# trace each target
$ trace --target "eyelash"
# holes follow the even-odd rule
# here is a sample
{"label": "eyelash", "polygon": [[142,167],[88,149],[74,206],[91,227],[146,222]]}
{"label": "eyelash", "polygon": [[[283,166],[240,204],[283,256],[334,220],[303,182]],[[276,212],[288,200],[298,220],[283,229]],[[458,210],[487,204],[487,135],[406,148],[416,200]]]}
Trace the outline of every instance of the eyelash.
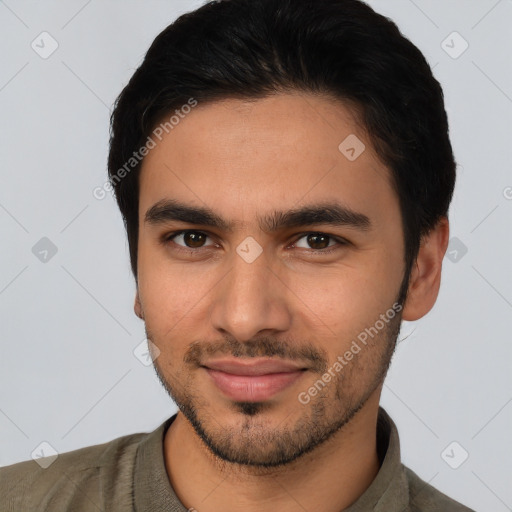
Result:
{"label": "eyelash", "polygon": [[[295,241],[294,244],[303,238],[311,234],[322,235],[338,243],[337,244],[328,248],[322,249],[310,249],[309,252],[313,254],[330,254],[341,248],[339,247],[349,245],[349,242],[343,239],[327,233],[316,231],[310,231],[308,232],[301,233]],[[162,238],[162,243],[167,246],[176,237],[185,233],[199,233],[211,238],[209,234],[203,231],[195,230],[181,230],[166,234]],[[207,247],[192,248],[180,245],[174,243],[175,249],[180,252],[184,252],[190,254],[197,254],[200,250],[209,248]]]}

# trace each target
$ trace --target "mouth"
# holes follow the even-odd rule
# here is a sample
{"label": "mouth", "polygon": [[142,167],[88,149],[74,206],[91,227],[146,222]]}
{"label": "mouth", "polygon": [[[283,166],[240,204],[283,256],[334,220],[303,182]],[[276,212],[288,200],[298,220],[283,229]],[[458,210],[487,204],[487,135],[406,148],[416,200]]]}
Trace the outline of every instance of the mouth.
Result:
{"label": "mouth", "polygon": [[307,369],[291,362],[272,359],[244,360],[225,359],[206,363],[203,367],[217,388],[227,397],[235,401],[254,402],[267,400],[279,392],[289,387],[301,377]]}

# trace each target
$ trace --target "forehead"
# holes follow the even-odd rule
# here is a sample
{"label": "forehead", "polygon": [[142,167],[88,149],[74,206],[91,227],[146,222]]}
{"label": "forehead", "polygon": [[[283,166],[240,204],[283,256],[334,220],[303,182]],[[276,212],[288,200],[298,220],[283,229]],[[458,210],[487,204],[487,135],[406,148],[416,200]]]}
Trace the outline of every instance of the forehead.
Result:
{"label": "forehead", "polygon": [[175,198],[198,205],[205,204],[229,217],[250,217],[266,208],[273,209],[278,205],[282,209],[316,201],[339,200],[355,209],[366,209],[369,214],[379,215],[379,209],[397,208],[398,202],[392,189],[389,170],[380,162],[367,135],[348,106],[326,97],[300,93],[289,93],[249,101],[230,99],[197,105],[156,142],[156,147],[149,152],[142,163],[140,179],[140,212],[144,212],[155,203],[165,198]]}

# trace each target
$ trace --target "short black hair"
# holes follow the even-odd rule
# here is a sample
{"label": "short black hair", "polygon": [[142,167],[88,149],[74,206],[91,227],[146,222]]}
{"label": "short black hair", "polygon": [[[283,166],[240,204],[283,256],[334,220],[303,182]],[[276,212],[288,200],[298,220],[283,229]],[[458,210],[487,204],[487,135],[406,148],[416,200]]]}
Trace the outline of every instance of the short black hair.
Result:
{"label": "short black hair", "polygon": [[109,178],[125,223],[128,238],[132,270],[137,281],[138,212],[140,162],[135,162],[131,172],[118,173],[137,149],[143,146],[157,124],[176,109],[190,103],[191,98],[200,103],[230,98],[257,99],[278,93],[301,92],[326,95],[352,106],[380,159],[391,171],[391,180],[400,204],[405,247],[404,261],[407,281],[422,239],[448,212],[455,184],[455,162],[450,141],[442,89],[419,49],[402,35],[395,23],[359,0],[221,0],[208,2],[196,10],[182,15],[159,34],[151,45],[143,61],[117,99],[111,118],[110,150],[108,160]]}

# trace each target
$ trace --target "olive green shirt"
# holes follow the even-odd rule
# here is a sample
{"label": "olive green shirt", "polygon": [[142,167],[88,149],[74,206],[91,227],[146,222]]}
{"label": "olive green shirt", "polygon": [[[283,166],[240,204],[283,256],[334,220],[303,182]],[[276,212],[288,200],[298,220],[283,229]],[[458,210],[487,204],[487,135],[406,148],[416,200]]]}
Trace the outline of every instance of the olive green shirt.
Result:
{"label": "olive green shirt", "polygon": [[[44,470],[38,462],[31,460],[0,468],[0,512],[100,512],[142,511],[161,512],[187,512],[188,508],[178,499],[169,481],[164,462],[163,441],[167,429],[176,416],[175,414],[151,433],[138,433],[121,437],[106,443],[59,454],[55,460]],[[443,494],[419,478],[416,474],[401,463],[398,432],[394,423],[384,410],[380,407],[377,431],[377,444],[381,466],[377,476],[365,492],[344,512],[416,512],[420,511],[457,512],[472,511]]]}

